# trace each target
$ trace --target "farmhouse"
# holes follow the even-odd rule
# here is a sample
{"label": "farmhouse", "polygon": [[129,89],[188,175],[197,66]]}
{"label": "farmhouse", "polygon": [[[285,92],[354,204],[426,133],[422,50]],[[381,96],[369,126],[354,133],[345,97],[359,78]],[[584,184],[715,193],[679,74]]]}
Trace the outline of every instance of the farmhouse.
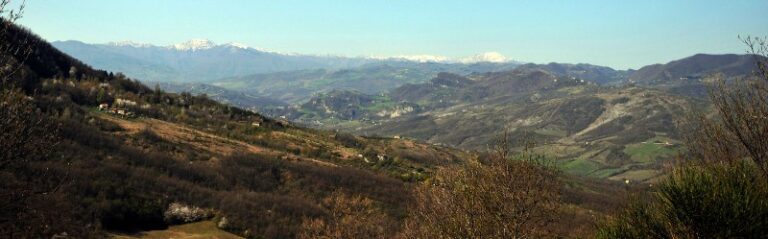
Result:
{"label": "farmhouse", "polygon": [[109,109],[109,104],[105,103],[100,103],[98,107],[99,111],[105,111]]}
{"label": "farmhouse", "polygon": [[125,99],[117,98],[119,99],[115,99],[115,103],[113,103],[117,106],[135,106],[138,104],[134,101],[133,101]]}

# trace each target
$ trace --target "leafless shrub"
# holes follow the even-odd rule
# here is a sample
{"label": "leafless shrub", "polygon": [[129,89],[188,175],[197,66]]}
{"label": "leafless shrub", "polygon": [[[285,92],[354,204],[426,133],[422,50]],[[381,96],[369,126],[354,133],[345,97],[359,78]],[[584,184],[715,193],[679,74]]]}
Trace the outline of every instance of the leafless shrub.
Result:
{"label": "leafless shrub", "polygon": [[324,199],[323,204],[330,214],[330,218],[325,220],[320,218],[310,219],[305,219],[300,230],[298,237],[301,238],[352,239],[359,238],[391,238],[396,229],[397,223],[389,216],[377,208],[374,201],[368,198],[357,196],[349,196],[337,191],[330,196]]}
{"label": "leafless shrub", "polygon": [[[17,73],[23,67],[23,63],[32,52],[32,48],[27,44],[19,44],[19,42],[9,41],[0,41],[0,86],[5,88],[10,82],[11,76]],[[22,18],[27,1],[23,0],[16,9],[11,7],[12,0],[0,0],[0,35],[4,39],[10,32],[16,21]],[[28,43],[31,39],[23,39],[20,43]]]}
{"label": "leafless shrub", "polygon": [[67,222],[58,222],[54,219],[66,214],[61,203],[63,195],[59,190],[66,183],[66,175],[54,172],[50,168],[41,166],[42,162],[50,157],[57,143],[57,133],[58,125],[39,111],[27,97],[18,90],[6,90],[0,91],[0,158],[0,223],[0,235],[12,237],[35,237],[48,235],[59,232],[50,231],[58,224]]}
{"label": "leafless shrub", "polygon": [[550,236],[548,228],[555,220],[560,202],[560,185],[557,171],[540,163],[535,156],[527,153],[512,155],[507,145],[510,141],[504,134],[498,141],[494,156],[481,160],[473,160],[458,168],[447,168],[439,170],[433,178],[415,189],[417,203],[410,211],[410,217],[406,222],[404,233],[405,238],[536,238]]}
{"label": "leafless shrub", "polygon": [[760,168],[768,176],[768,42],[766,38],[747,37],[742,39],[748,47],[748,52],[754,56],[759,70],[752,75],[742,79],[727,79],[721,75],[715,75],[710,78],[714,81],[710,91],[710,98],[712,102],[715,115],[711,117],[701,112],[693,113],[686,122],[690,128],[686,141],[692,150],[692,156],[709,161],[732,161],[750,157]]}

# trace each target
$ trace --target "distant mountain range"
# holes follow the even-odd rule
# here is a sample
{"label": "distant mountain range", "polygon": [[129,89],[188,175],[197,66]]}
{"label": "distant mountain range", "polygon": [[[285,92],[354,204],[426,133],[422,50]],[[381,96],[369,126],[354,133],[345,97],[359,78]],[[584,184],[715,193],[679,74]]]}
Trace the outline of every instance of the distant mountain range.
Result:
{"label": "distant mountain range", "polygon": [[77,41],[56,41],[51,43],[58,49],[95,67],[116,72],[122,72],[132,77],[143,81],[164,82],[206,82],[226,78],[258,74],[300,70],[317,69],[333,70],[351,68],[373,63],[421,63],[430,62],[472,64],[480,62],[499,63],[510,62],[503,55],[491,52],[456,60],[435,56],[354,57],[324,56],[278,53],[251,47],[237,43],[217,44],[208,40],[194,39],[186,42],[165,46],[161,46],[127,41],[102,44],[90,44]]}
{"label": "distant mountain range", "polygon": [[52,43],[55,47],[96,67],[117,72],[122,72],[134,78],[146,81],[177,82],[201,82],[214,80],[222,78],[247,75],[252,74],[318,68],[328,68],[333,69],[353,67],[375,61],[369,59],[326,56],[317,56],[286,54],[265,51],[234,43],[224,44],[218,44],[205,40],[190,40],[190,41],[169,46],[158,46],[128,42],[101,44],[88,44],[76,41],[58,41]]}

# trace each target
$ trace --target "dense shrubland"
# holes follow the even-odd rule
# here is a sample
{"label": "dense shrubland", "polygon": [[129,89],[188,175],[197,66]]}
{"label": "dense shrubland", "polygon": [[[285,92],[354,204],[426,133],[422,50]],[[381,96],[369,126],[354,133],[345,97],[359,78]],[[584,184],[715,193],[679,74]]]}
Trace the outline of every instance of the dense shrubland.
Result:
{"label": "dense shrubland", "polygon": [[719,162],[713,163],[684,165],[674,169],[666,180],[656,186],[655,190],[643,200],[635,199],[631,205],[614,218],[604,224],[598,233],[598,238],[754,238],[768,235],[768,195],[768,186],[766,178],[752,162]]}

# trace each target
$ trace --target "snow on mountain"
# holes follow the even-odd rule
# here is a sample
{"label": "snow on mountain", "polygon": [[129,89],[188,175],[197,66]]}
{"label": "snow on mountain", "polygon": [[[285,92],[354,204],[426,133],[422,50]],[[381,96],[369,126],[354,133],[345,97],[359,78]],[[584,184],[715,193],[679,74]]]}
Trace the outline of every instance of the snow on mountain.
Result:
{"label": "snow on mountain", "polygon": [[423,63],[430,62],[439,62],[437,63],[449,62],[450,60],[448,57],[436,55],[399,55],[397,56],[375,56],[367,57],[368,59],[381,60],[389,60],[410,61]]}
{"label": "snow on mountain", "polygon": [[215,47],[216,45],[215,43],[209,40],[205,39],[193,39],[186,42],[175,44],[169,47],[176,50],[185,51],[189,51],[189,50],[193,51],[209,49]]}
{"label": "snow on mountain", "polygon": [[386,56],[375,56],[367,57],[368,59],[381,60],[393,60],[410,61],[423,63],[427,62],[444,63],[455,63],[470,64],[482,62],[499,63],[505,63],[510,61],[507,57],[497,52],[487,52],[479,54],[468,57],[460,58],[451,58],[443,56],[435,55],[408,55]]}
{"label": "snow on mountain", "polygon": [[[171,45],[164,46],[160,46],[152,44],[136,42],[130,40],[109,42],[101,45],[109,46],[143,48],[155,47],[178,51],[193,51],[206,50],[221,47],[231,48],[233,50],[237,49],[255,51],[276,54],[286,56],[315,56],[305,54],[280,52],[262,48],[249,46],[243,43],[235,42],[231,42],[223,44],[217,44],[210,40],[206,39],[192,39],[187,41]],[[316,56],[320,58],[325,56]],[[336,57],[342,57],[341,55]]]}
{"label": "snow on mountain", "polygon": [[[505,63],[511,60],[497,52],[486,52],[481,54],[460,58],[454,58],[438,55],[421,54],[411,55],[379,56],[370,56],[361,58],[372,60],[391,61],[406,61],[422,63],[432,62],[435,63],[453,63],[470,64],[482,62],[497,63]],[[233,51],[237,49],[250,50],[287,56],[329,57],[344,58],[349,58],[342,56],[319,56],[296,53],[288,53],[272,51],[260,48],[252,47],[242,43],[232,42],[218,45],[212,41],[207,39],[192,39],[185,42],[174,44],[163,48],[179,51],[195,51],[206,50],[218,47],[227,47],[232,49]],[[129,47],[140,48],[159,47],[155,45],[130,41],[118,41],[105,44],[110,46]]]}
{"label": "snow on mountain", "polygon": [[129,47],[142,48],[149,47],[153,47],[154,45],[149,44],[145,43],[141,43],[130,41],[120,41],[116,42],[110,42],[105,45],[109,45],[112,46]]}
{"label": "snow on mountain", "polygon": [[497,52],[486,52],[480,54],[460,59],[459,62],[467,64],[471,63],[484,62],[499,63],[503,63],[509,61],[509,59],[503,55]]}
{"label": "snow on mountain", "polygon": [[235,42],[231,42],[223,45],[228,46],[243,49],[250,49],[252,48],[244,44]]}

